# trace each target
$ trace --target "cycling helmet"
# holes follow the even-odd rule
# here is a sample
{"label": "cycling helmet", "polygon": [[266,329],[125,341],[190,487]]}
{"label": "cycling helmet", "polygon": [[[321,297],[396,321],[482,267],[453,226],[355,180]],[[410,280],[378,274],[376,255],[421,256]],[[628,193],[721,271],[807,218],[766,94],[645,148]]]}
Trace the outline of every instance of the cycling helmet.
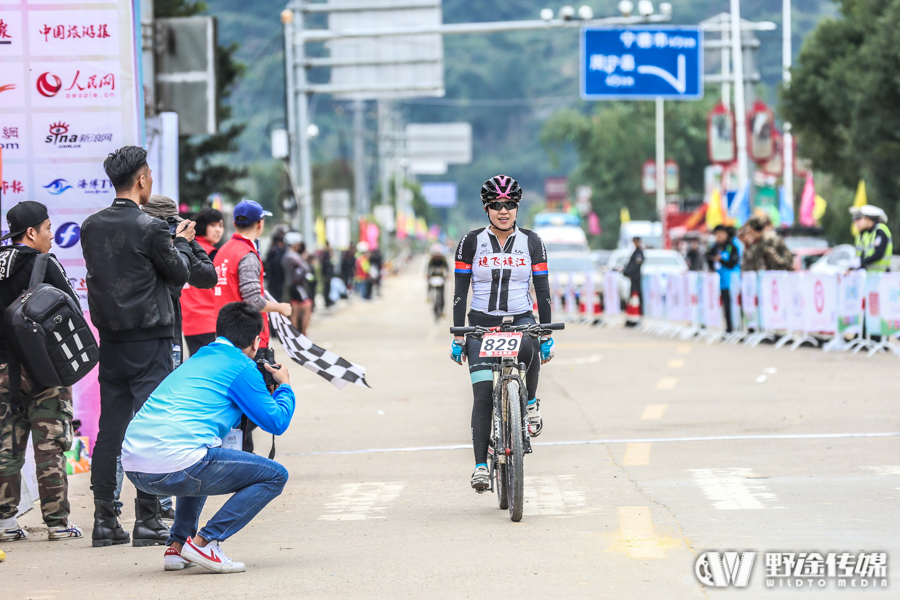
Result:
{"label": "cycling helmet", "polygon": [[507,200],[520,201],[522,197],[522,190],[518,182],[514,179],[508,176],[502,175],[497,175],[487,180],[483,185],[481,191],[481,198],[484,204],[498,200]]}

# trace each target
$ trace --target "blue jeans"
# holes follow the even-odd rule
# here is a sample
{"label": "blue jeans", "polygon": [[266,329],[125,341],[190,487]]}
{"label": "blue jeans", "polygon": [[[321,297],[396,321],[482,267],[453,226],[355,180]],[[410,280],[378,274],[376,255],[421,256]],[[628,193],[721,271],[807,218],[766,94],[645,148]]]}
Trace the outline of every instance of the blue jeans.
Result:
{"label": "blue jeans", "polygon": [[203,539],[224,541],[246,526],[267,504],[281,493],[288,479],[287,470],[277,462],[260,456],[235,450],[211,448],[200,462],[186,469],[172,473],[154,474],[126,471],[126,475],[138,489],[150,494],[177,496],[175,520],[167,544],[177,541],[183,544],[187,538],[198,535],[199,518],[207,496],[214,495],[234,494],[207,523],[199,532]]}

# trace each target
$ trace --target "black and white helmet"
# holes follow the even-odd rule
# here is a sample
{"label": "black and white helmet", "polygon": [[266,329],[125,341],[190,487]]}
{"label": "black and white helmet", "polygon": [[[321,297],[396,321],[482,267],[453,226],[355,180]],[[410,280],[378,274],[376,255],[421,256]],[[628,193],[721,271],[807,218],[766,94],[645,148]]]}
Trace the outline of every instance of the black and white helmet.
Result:
{"label": "black and white helmet", "polygon": [[487,180],[483,185],[481,191],[481,198],[484,204],[498,200],[505,200],[520,201],[522,197],[522,190],[518,182],[514,179],[508,176],[502,175],[497,175]]}

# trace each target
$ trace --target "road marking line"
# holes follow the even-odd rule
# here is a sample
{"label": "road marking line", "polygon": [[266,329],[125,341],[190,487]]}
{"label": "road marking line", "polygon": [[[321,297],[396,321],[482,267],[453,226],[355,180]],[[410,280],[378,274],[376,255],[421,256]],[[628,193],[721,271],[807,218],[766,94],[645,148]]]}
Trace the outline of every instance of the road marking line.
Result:
{"label": "road marking line", "polygon": [[648,465],[651,447],[651,443],[640,442],[642,443],[627,443],[623,461],[623,466],[637,466]]}
{"label": "road marking line", "polygon": [[661,390],[673,390],[678,379],[674,377],[662,377],[657,384],[656,389]]}
{"label": "road marking line", "polygon": [[691,352],[691,345],[683,344],[682,344],[677,347],[677,350],[676,350],[678,354],[687,354]]}
{"label": "road marking line", "polygon": [[587,514],[593,511],[585,508],[585,492],[574,488],[573,475],[563,475],[559,476],[526,476],[524,480],[524,515],[557,516]]}
{"label": "road marking line", "polygon": [[625,544],[629,557],[639,559],[665,558],[665,552],[660,539],[655,535],[649,509],[645,506],[632,506],[630,507],[618,507],[620,526],[620,542]]}
{"label": "road marking line", "polygon": [[770,508],[763,504],[763,500],[770,502],[777,500],[775,494],[768,491],[768,487],[764,483],[747,479],[753,475],[750,468],[728,468],[726,469],[691,469],[687,471],[693,473],[695,481],[701,488],[708,499],[713,500],[713,504],[716,509],[726,510],[741,509],[765,509]]}
{"label": "road marking line", "polygon": [[385,518],[385,516],[373,514],[387,509],[388,505],[396,499],[406,482],[370,482],[366,483],[343,484],[341,490],[332,496],[332,501],[325,504],[326,514],[320,516],[318,520],[337,521],[361,520]]}
{"label": "road marking line", "polygon": [[652,420],[661,419],[666,408],[667,408],[667,404],[648,404],[645,410],[640,418],[642,420]]}
{"label": "road marking line", "polygon": [[681,368],[685,365],[685,360],[683,359],[671,359],[668,363],[668,367],[671,368]]}
{"label": "road marking line", "polygon": [[[769,434],[702,436],[656,438],[608,438],[588,440],[578,440],[547,442],[532,442],[532,446],[559,446],[605,444],[641,442],[659,443],[668,442],[742,441],[757,440],[805,440],[828,439],[874,438],[900,437],[900,432],[862,432],[858,433],[789,434]],[[469,443],[453,445],[366,449],[352,450],[322,451],[278,454],[283,457],[301,457],[306,456],[417,452],[426,451],[471,450],[473,446]]]}

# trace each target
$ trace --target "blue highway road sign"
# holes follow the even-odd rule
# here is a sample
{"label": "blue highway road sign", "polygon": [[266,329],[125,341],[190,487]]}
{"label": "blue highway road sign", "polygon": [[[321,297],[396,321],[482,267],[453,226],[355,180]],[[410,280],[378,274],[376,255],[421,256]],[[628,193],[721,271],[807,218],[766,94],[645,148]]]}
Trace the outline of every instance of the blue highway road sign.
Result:
{"label": "blue highway road sign", "polygon": [[678,100],[697,100],[703,97],[703,37],[699,28],[661,27],[655,26],[643,28],[613,29],[583,28],[581,34],[581,98],[589,100],[630,99],[637,100],[660,98]]}

